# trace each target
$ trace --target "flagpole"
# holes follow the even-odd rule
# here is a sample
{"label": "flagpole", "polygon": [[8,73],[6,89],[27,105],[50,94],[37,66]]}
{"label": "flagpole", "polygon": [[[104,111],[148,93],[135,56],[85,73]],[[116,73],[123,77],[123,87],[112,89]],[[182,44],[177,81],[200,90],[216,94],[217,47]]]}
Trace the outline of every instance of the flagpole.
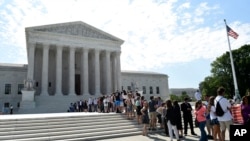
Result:
{"label": "flagpole", "polygon": [[224,20],[226,28],[227,38],[229,47],[229,51],[231,63],[233,78],[234,82],[234,86],[235,90],[234,99],[236,103],[240,103],[241,97],[239,93],[237,82],[235,71],[233,59],[233,56],[232,55],[230,42],[227,29],[227,24],[225,18]]}

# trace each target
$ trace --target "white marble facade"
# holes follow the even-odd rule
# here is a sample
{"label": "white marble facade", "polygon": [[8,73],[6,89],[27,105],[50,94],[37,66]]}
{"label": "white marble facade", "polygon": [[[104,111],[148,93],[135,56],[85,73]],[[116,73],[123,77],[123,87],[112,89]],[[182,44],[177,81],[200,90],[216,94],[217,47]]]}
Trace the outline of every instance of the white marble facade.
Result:
{"label": "white marble facade", "polygon": [[[0,108],[2,109],[11,104],[14,106],[14,111],[20,113],[41,113],[64,112],[67,110],[71,102],[75,102],[82,99],[87,99],[90,97],[98,97],[102,95],[110,94],[118,90],[127,89],[133,82],[137,82],[138,90],[141,91],[144,87],[147,92],[143,94],[148,100],[150,96],[159,96],[164,99],[169,96],[168,80],[168,76],[164,74],[147,72],[135,72],[127,71],[121,72],[120,55],[121,57],[121,46],[124,41],[87,24],[83,22],[70,22],[67,23],[48,25],[43,26],[29,27],[25,29],[26,35],[26,41],[28,65],[2,64],[0,62]],[[34,84],[35,94],[34,99],[35,105],[35,109],[22,109],[22,105],[20,108],[20,103],[22,103],[22,95],[19,91],[19,87],[25,79],[34,80]],[[9,85],[11,90],[9,94],[5,93],[6,85]],[[151,87],[153,90],[152,94],[150,91]]]}
{"label": "white marble facade", "polygon": [[120,62],[121,46],[124,41],[104,32],[82,22],[74,22],[68,23],[41,26],[26,28],[26,33],[28,57],[28,70],[27,78],[35,81],[36,95],[94,95],[98,96],[104,94],[109,94],[117,90],[121,90],[121,75]]}

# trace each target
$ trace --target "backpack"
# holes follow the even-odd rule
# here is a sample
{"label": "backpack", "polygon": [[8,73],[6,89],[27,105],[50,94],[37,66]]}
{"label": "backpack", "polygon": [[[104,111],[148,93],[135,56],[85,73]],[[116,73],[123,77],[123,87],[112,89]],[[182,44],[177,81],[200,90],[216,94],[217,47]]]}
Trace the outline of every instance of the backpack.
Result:
{"label": "backpack", "polygon": [[225,112],[223,110],[219,102],[222,98],[216,103],[215,110],[216,115],[220,117],[224,115]]}

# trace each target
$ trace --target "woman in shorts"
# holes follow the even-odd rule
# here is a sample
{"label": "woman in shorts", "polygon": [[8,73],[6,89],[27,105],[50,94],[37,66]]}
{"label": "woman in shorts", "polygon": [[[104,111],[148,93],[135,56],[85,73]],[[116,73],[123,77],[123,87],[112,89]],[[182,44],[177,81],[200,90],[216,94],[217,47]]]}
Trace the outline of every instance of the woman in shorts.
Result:
{"label": "woman in shorts", "polygon": [[215,113],[215,107],[214,103],[215,97],[213,96],[212,95],[209,99],[208,107],[207,108],[208,112],[210,112],[210,115],[211,125],[213,129],[213,139],[216,140],[219,138],[219,140],[222,140],[221,135],[219,122],[217,118],[217,115]]}

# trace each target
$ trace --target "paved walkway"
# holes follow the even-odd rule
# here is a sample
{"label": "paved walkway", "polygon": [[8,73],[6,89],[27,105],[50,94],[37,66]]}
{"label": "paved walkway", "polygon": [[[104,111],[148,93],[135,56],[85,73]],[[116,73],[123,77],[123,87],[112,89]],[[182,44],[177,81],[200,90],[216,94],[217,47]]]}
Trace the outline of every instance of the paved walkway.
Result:
{"label": "paved walkway", "polygon": [[[166,137],[165,133],[149,133],[148,136],[144,136],[140,135],[134,136],[125,137],[115,138],[110,139],[98,140],[99,141],[170,141],[170,137]],[[198,136],[189,135],[189,134],[183,138],[179,139],[182,141],[198,141],[199,139],[200,133],[199,128],[194,128],[195,132]],[[229,134],[230,133],[226,132],[226,141],[229,141]],[[176,140],[175,138],[174,140]]]}

